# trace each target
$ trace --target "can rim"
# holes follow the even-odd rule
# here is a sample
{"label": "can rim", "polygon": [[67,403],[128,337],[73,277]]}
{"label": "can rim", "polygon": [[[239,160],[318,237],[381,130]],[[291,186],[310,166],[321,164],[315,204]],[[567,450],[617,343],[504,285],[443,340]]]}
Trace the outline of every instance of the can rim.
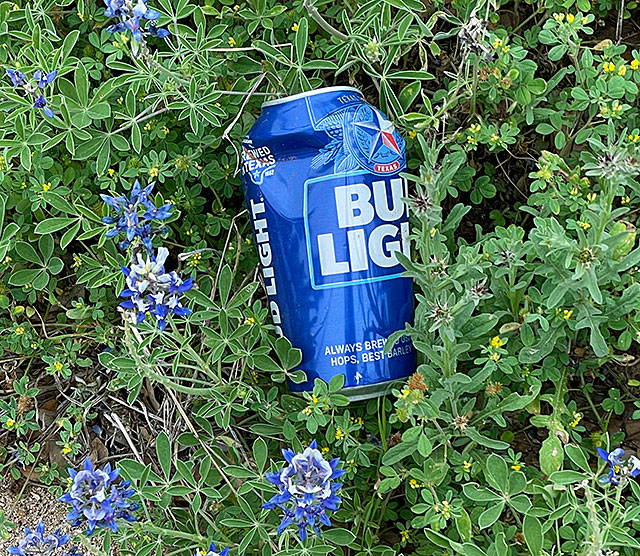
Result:
{"label": "can rim", "polygon": [[273,100],[264,102],[261,107],[266,107],[284,103],[319,94],[338,91],[349,91],[356,92],[362,95],[362,92],[358,89],[348,86],[332,86],[330,87],[326,87],[310,91],[304,92]]}

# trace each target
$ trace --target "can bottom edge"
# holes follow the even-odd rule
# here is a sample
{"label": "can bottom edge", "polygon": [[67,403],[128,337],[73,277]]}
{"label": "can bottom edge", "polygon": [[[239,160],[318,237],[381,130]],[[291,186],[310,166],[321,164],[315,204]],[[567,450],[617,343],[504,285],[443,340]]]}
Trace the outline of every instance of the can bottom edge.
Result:
{"label": "can bottom edge", "polygon": [[[390,394],[390,389],[392,385],[401,383],[406,377],[404,378],[399,378],[383,382],[360,386],[350,387],[342,389],[339,393],[343,395],[349,399],[349,401],[361,401]],[[303,394],[299,391],[294,394]]]}

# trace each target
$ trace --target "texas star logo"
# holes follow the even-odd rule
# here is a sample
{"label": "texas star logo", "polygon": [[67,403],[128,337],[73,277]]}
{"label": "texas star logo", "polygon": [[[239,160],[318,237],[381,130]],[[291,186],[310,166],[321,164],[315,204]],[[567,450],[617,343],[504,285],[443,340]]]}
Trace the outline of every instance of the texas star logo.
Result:
{"label": "texas star logo", "polygon": [[393,123],[386,119],[382,113],[366,104],[358,107],[353,117],[353,153],[365,167],[382,174],[394,172],[404,166],[404,141],[396,131]]}
{"label": "texas star logo", "polygon": [[333,163],[335,173],[347,172],[359,169],[382,175],[394,173],[405,166],[405,142],[395,129],[393,123],[386,119],[384,115],[374,108],[364,103],[359,103],[354,106],[343,107],[329,114],[318,122],[314,122],[314,129],[327,133],[329,137],[328,142],[313,159],[312,168],[319,168],[329,163]]}

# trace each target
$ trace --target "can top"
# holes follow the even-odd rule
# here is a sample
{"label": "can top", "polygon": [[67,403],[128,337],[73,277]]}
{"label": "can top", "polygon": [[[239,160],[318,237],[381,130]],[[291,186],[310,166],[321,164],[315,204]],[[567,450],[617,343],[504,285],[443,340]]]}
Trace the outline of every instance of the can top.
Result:
{"label": "can top", "polygon": [[304,92],[273,100],[264,102],[262,105],[263,108],[266,107],[293,101],[310,96],[330,92],[345,91],[356,92],[362,95],[361,91],[353,87],[347,86],[332,86]]}

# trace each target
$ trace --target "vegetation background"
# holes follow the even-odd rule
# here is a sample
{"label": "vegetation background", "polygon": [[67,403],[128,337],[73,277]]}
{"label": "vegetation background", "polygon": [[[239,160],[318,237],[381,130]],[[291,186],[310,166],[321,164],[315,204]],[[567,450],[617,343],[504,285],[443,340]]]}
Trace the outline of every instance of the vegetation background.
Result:
{"label": "vegetation background", "polygon": [[[6,485],[46,484],[59,496],[68,490],[66,467],[80,467],[84,458],[118,467],[135,490],[136,522],[95,533],[100,549],[78,533],[77,540],[87,553],[184,554],[208,549],[211,539],[234,555],[455,555],[640,555],[639,427],[640,255],[634,227],[640,202],[639,157],[640,11],[636,1],[425,0],[321,1],[148,0],[132,25],[117,19],[133,4],[105,5],[91,1],[0,2],[0,62],[9,70],[0,87],[0,467]],[[293,377],[300,355],[286,340],[276,340],[269,322],[239,180],[239,146],[264,100],[330,85],[353,85],[392,119],[407,140],[414,257],[404,262],[416,285],[416,324],[407,330],[421,356],[417,374],[387,397],[348,405],[338,379],[302,397],[289,395],[284,379]],[[281,466],[280,448],[300,451],[314,439],[326,457],[341,457],[342,504],[323,534],[300,541],[295,527],[276,532],[281,515],[260,506],[277,491],[263,476]],[[129,259],[144,247],[169,248],[166,265],[191,287],[180,294],[187,311],[164,318],[157,311],[136,326],[119,305]],[[155,181],[146,209],[162,225],[114,238],[114,206],[99,196],[132,195],[135,179],[144,187]],[[12,527],[0,510],[0,534]]]}

